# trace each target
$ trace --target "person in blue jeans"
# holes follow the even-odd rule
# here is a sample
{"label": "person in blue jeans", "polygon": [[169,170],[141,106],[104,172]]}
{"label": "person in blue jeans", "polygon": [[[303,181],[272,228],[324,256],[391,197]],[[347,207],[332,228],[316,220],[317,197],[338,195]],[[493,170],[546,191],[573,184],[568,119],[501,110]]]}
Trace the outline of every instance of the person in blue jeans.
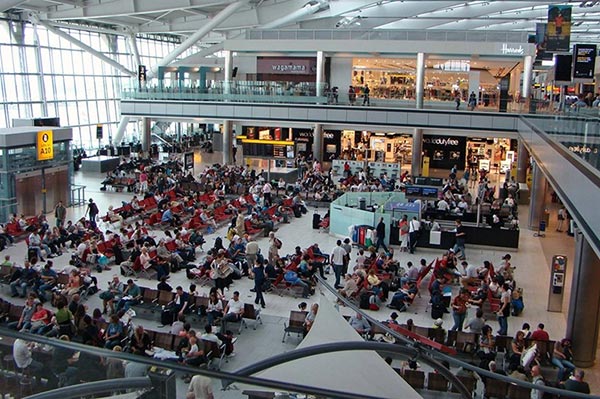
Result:
{"label": "person in blue jeans", "polygon": [[559,369],[557,378],[559,382],[566,380],[569,376],[571,374],[575,371],[576,367],[571,361],[572,357],[571,348],[571,341],[566,338],[556,342],[553,352],[552,360],[552,364],[556,366]]}
{"label": "person in blue jeans", "polygon": [[454,298],[451,305],[452,309],[452,314],[454,321],[454,326],[450,329],[453,331],[462,331],[467,312],[467,305],[470,297],[468,289],[461,288],[458,295]]}
{"label": "person in blue jeans", "polygon": [[510,314],[511,293],[509,283],[503,283],[501,290],[501,303],[500,308],[497,313],[498,319],[498,323],[500,324],[500,328],[498,332],[499,335],[507,335],[508,325],[508,318]]}
{"label": "person in blue jeans", "polygon": [[461,220],[456,220],[455,223],[456,227],[455,236],[456,241],[452,251],[458,256],[458,252],[460,251],[460,255],[459,259],[464,260],[466,257],[465,249],[466,233],[462,224]]}

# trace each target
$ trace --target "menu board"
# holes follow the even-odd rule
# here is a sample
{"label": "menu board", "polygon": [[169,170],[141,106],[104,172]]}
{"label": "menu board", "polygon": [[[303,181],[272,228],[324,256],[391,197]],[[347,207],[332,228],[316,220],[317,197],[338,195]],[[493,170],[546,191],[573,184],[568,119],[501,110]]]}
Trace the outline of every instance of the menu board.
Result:
{"label": "menu board", "polygon": [[274,145],[273,148],[273,157],[276,158],[281,159],[286,158],[286,146],[284,145]]}
{"label": "menu board", "polygon": [[576,44],[573,51],[574,57],[573,79],[594,79],[595,60],[597,53],[596,45],[588,44]]}

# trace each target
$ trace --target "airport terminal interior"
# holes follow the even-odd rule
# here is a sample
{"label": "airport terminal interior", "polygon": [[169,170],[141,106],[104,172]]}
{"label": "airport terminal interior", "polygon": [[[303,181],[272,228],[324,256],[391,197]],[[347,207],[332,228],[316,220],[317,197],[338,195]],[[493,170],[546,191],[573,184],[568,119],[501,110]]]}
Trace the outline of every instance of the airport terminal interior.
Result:
{"label": "airport terminal interior", "polygon": [[600,370],[597,364],[600,317],[600,220],[596,207],[600,185],[598,147],[600,92],[596,67],[600,2],[293,0],[115,0],[0,0],[0,392],[3,398],[113,397],[132,398],[469,398],[594,397],[600,390]]}

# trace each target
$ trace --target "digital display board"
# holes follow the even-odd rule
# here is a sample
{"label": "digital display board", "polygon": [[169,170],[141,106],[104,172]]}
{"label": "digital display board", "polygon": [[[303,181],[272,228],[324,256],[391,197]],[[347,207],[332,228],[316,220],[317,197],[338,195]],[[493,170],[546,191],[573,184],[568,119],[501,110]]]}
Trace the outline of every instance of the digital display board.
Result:
{"label": "digital display board", "polygon": [[258,158],[274,158],[279,159],[294,158],[294,150],[293,152],[294,143],[289,141],[261,140],[243,139],[242,142],[244,156]]}
{"label": "digital display board", "polygon": [[555,81],[560,82],[571,82],[572,62],[572,55],[568,54],[569,55],[555,55]]}
{"label": "digital display board", "polygon": [[433,198],[437,198],[438,196],[438,189],[436,188],[424,188],[426,187],[422,188],[422,196],[424,197]]}
{"label": "digital display board", "polygon": [[407,186],[406,189],[406,195],[409,196],[416,196],[420,197],[422,192],[422,191],[421,187],[417,187]]}
{"label": "digital display board", "polygon": [[593,79],[595,67],[595,60],[597,53],[597,49],[596,45],[588,44],[575,44],[573,52],[574,57],[573,72],[573,79]]}

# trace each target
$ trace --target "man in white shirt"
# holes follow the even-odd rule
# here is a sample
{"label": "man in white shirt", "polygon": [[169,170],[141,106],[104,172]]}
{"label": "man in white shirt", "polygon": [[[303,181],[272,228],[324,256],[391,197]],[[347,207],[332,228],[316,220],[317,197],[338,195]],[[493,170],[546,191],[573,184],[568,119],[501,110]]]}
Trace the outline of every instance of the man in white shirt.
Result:
{"label": "man in white shirt", "polygon": [[13,345],[13,359],[18,369],[29,369],[31,375],[38,377],[43,377],[48,379],[51,386],[55,382],[52,373],[49,373],[49,368],[47,368],[40,362],[33,359],[31,350],[34,346],[34,342],[28,342],[21,339],[16,339]]}
{"label": "man in white shirt", "polygon": [[190,382],[186,399],[214,399],[212,384],[211,379],[207,377],[200,375],[194,375]]}
{"label": "man in white shirt", "polygon": [[448,203],[444,198],[440,199],[437,205],[437,210],[443,212],[447,212],[449,208],[449,204]]}
{"label": "man in white shirt", "polygon": [[224,311],[225,315],[223,318],[224,321],[236,322],[241,320],[243,316],[244,312],[244,304],[240,301],[239,296],[239,292],[235,291],[233,294],[233,298],[229,301]]}
{"label": "man in white shirt", "polygon": [[410,241],[409,245],[410,253],[413,254],[416,248],[420,231],[420,223],[416,216],[409,222],[409,241]]}
{"label": "man in white shirt", "polygon": [[342,246],[342,241],[337,239],[336,247],[334,247],[330,256],[330,262],[333,266],[336,278],[334,287],[337,289],[341,288],[340,283],[341,274],[343,269],[344,257],[347,254],[345,249]]}
{"label": "man in white shirt", "polygon": [[477,283],[479,279],[478,268],[474,265],[470,265],[465,261],[464,261],[460,264],[464,267],[465,271],[465,275],[461,280],[461,284],[466,288]]}
{"label": "man in white shirt", "polygon": [[265,206],[270,207],[272,203],[271,192],[272,192],[272,188],[271,184],[268,181],[263,185],[262,190],[263,196],[264,198]]}

